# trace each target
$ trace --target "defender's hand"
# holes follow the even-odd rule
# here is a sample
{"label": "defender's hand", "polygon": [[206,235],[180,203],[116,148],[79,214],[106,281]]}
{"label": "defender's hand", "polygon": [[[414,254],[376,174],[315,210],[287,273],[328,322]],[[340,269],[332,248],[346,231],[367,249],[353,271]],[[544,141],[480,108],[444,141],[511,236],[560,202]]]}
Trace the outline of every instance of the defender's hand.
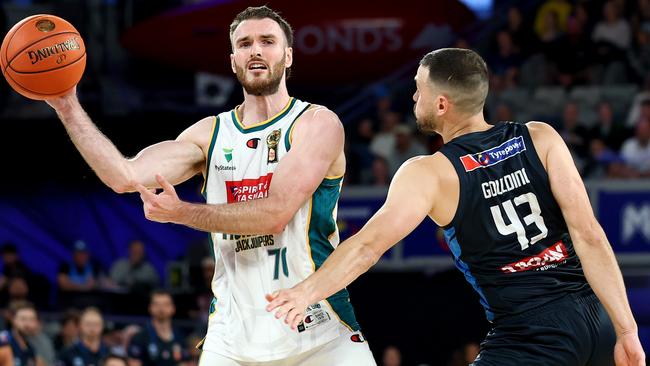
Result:
{"label": "defender's hand", "polygon": [[615,362],[617,366],[644,366],[646,365],[644,352],[636,332],[632,333],[624,334],[618,337],[614,352]]}
{"label": "defender's hand", "polygon": [[294,287],[294,288],[277,291],[272,294],[267,294],[266,298],[269,303],[265,309],[270,312],[277,308],[275,315],[276,319],[284,318],[285,323],[295,330],[299,324],[303,321],[307,307],[308,307],[308,296],[302,292],[298,286]]}
{"label": "defender's hand", "polygon": [[172,222],[176,222],[178,210],[182,205],[183,203],[178,197],[173,186],[158,173],[155,178],[163,189],[163,191],[157,194],[155,189],[150,190],[140,184],[136,184],[135,186],[143,202],[144,213],[146,218],[150,220],[163,223]]}

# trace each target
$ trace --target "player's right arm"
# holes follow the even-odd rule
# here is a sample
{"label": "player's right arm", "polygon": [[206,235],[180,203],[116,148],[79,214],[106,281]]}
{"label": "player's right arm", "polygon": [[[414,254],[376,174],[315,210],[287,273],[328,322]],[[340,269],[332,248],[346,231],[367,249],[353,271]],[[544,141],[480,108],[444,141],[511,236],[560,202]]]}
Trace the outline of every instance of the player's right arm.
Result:
{"label": "player's right arm", "polygon": [[159,186],[154,177],[156,173],[162,174],[173,184],[177,184],[186,180],[202,171],[205,161],[204,146],[207,146],[212,125],[213,117],[201,120],[186,130],[175,141],[165,141],[146,148],[135,157],[131,159],[125,158],[105,135],[101,133],[81,106],[74,90],[70,93],[58,98],[47,100],[48,104],[54,108],[67,131],[72,141],[83,157],[104,183],[116,192],[121,193],[135,191],[134,184],[139,183],[150,188]]}
{"label": "player's right arm", "polygon": [[594,216],[584,185],[566,145],[558,133],[547,124],[534,122],[528,125],[536,149],[547,171],[552,191],[566,221],[575,250],[580,259],[587,280],[609,314],[617,334],[617,342],[615,353],[616,365],[645,365],[645,356],[638,338],[638,329],[627,300],[623,279],[611,246],[602,228]]}
{"label": "player's right arm", "polygon": [[306,307],[330,296],[345,287],[375,264],[386,251],[415,229],[432,210],[437,188],[436,166],[435,162],[440,156],[432,157],[415,157],[406,162],[397,172],[391,183],[385,203],[360,231],[338,246],[318,270],[302,282],[290,289],[280,291],[272,295],[267,295],[267,312],[276,309],[276,318],[285,317],[285,322],[295,329],[303,318]]}

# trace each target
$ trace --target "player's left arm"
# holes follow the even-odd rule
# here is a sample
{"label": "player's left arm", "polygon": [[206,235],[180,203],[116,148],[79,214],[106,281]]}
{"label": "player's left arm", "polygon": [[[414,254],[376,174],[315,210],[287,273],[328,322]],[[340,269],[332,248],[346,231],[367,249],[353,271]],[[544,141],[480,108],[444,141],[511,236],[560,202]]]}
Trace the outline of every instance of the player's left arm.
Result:
{"label": "player's left arm", "polygon": [[172,185],[158,174],[156,178],[163,189],[163,193],[157,194],[138,185],[138,190],[144,203],[145,216],[151,220],[161,222],[172,222],[188,226],[202,231],[244,234],[268,234],[281,233],[294,215],[319,186],[333,163],[343,151],[344,137],[343,126],[335,113],[323,107],[315,107],[302,115],[295,125],[291,149],[278,165],[273,175],[267,198],[228,204],[201,204],[184,202],[179,200]]}
{"label": "player's left arm", "polygon": [[617,365],[645,365],[645,357],[637,336],[638,329],[627,300],[623,279],[611,246],[602,228],[594,216],[584,185],[566,145],[558,133],[549,125],[542,123],[529,123],[528,126],[536,148],[548,173],[552,192],[561,209],[564,218],[567,224],[574,248],[581,261],[584,273],[590,285],[603,304],[613,323],[618,339],[616,350]]}
{"label": "player's left arm", "polygon": [[304,317],[305,310],[309,304],[313,304],[330,296],[346,286],[374,265],[385,252],[416,228],[432,210],[437,184],[435,175],[438,170],[426,161],[437,158],[431,157],[417,157],[406,162],[397,172],[391,183],[386,202],[361,230],[338,246],[319,269],[302,282],[290,289],[282,290],[267,296],[268,303],[266,311],[276,310],[275,317],[281,318],[295,330]]}

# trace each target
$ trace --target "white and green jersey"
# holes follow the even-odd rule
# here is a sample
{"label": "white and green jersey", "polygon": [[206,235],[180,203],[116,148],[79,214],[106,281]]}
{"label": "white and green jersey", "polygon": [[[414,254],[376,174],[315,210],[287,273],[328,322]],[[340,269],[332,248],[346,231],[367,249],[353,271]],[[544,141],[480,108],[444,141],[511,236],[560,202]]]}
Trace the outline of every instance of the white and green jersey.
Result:
{"label": "white and green jersey", "polygon": [[[280,289],[292,287],[315,271],[340,242],[336,222],[336,213],[342,177],[325,177],[313,194],[296,213],[281,234],[238,235],[238,233],[210,233],[216,263],[212,286],[214,297],[203,349],[240,361],[258,362],[282,359],[307,351],[359,328],[346,289],[324,301],[310,306],[298,330],[294,330],[265,310],[267,303],[265,295]],[[287,106],[276,116],[266,121],[250,126],[243,126],[234,110],[216,115],[207,160],[207,169],[203,193],[208,204],[218,204],[240,202],[266,197],[275,168],[291,148],[292,129],[296,120],[310,107],[308,103],[291,98]]]}

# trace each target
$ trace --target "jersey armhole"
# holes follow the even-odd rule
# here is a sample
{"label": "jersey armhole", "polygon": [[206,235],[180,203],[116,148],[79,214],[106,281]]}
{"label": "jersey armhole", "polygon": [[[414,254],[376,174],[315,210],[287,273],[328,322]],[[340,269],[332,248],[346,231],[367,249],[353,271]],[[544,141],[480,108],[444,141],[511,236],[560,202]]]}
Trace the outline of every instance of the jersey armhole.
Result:
{"label": "jersey armhole", "polygon": [[465,177],[461,175],[460,164],[461,163],[454,161],[459,158],[455,159],[452,153],[447,151],[444,146],[439,151],[444,157],[450,161],[458,178],[459,184],[459,196],[457,205],[455,213],[451,221],[446,225],[441,226],[442,229],[446,230],[453,227],[457,227],[458,222],[462,216],[462,208],[465,207],[465,197],[463,194],[463,188],[465,185],[464,178]]}
{"label": "jersey armhole", "polygon": [[287,152],[290,150],[292,142],[293,136],[293,131],[296,124],[302,115],[313,106],[312,104],[308,104],[294,119],[291,123],[285,135],[285,148]]}
{"label": "jersey armhole", "polygon": [[201,190],[201,193],[207,201],[207,185],[209,174],[211,159],[216,142],[217,137],[218,133],[220,120],[218,116],[215,116],[214,119],[213,126],[211,134],[210,142],[206,158],[206,164],[204,180]]}
{"label": "jersey armhole", "polygon": [[521,124],[522,128],[522,135],[524,139],[526,145],[530,147],[531,153],[529,154],[524,154],[527,158],[531,160],[531,163],[540,167],[544,173],[544,178],[546,183],[550,188],[550,181],[548,177],[548,173],[547,169],[542,162],[531,135],[527,124]]}

